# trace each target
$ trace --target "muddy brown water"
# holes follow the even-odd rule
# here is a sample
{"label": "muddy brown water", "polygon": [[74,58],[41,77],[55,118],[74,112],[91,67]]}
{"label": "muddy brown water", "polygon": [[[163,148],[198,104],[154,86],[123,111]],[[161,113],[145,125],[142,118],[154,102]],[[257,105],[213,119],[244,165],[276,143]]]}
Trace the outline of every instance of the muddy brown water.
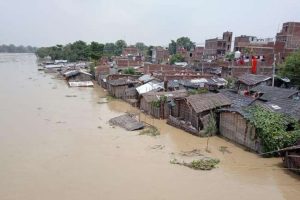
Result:
{"label": "muddy brown water", "polygon": [[[226,199],[235,200],[270,199],[274,200],[285,199],[295,200],[300,198],[300,178],[282,167],[282,163],[280,158],[266,159],[262,158],[218,137],[214,137],[209,140],[210,153],[205,152],[206,139],[196,137],[167,125],[162,121],[152,119],[141,114],[141,119],[158,127],[161,133],[159,137],[140,136],[138,131],[134,132],[129,132],[117,127],[112,127],[106,122],[111,118],[127,112],[138,112],[124,102],[116,100],[105,103],[99,103],[106,94],[104,90],[97,86],[93,88],[69,88],[64,81],[55,79],[50,75],[37,71],[36,58],[31,54],[0,54],[0,200],[73,200],[126,199],[135,200],[171,199],[175,200],[190,199]],[[203,154],[222,160],[217,169],[210,171],[197,171],[181,166],[169,164],[169,161],[175,157],[179,159],[185,159],[177,156],[182,151],[188,151],[199,148]],[[226,149],[223,153],[220,148]]]}

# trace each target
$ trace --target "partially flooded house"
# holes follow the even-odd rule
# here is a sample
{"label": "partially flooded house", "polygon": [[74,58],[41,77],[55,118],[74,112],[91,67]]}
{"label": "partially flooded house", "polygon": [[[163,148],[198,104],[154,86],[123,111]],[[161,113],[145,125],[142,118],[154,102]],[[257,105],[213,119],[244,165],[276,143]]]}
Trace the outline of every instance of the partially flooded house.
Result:
{"label": "partially flooded house", "polygon": [[47,73],[56,73],[60,71],[64,66],[63,64],[46,64],[44,67],[44,72]]}
{"label": "partially flooded house", "polygon": [[63,73],[63,75],[66,79],[71,87],[87,87],[91,86],[92,87],[94,85],[92,81],[93,77],[92,74],[86,72],[81,70],[70,70]]}
{"label": "partially flooded house", "polygon": [[124,96],[126,95],[125,91],[130,88],[135,88],[138,84],[139,83],[135,78],[129,77],[123,77],[121,78],[110,80],[107,81],[107,89],[109,93],[113,96],[117,97],[118,98],[126,99],[128,97]]}
{"label": "partially flooded house", "polygon": [[104,74],[102,76],[102,74],[98,76],[98,83],[102,88],[107,89],[107,77],[110,75]]}
{"label": "partially flooded house", "polygon": [[164,119],[168,118],[172,111],[178,101],[188,96],[188,94],[186,90],[176,90],[178,91],[162,92],[148,92],[141,95],[140,104],[140,109],[146,113],[156,118],[160,118]]}
{"label": "partially flooded house", "polygon": [[216,111],[216,109],[220,108],[229,107],[232,101],[225,96],[221,94],[210,93],[206,93],[202,94],[192,95],[187,97],[179,101],[177,105],[177,112],[172,112],[167,122],[169,124],[182,129],[193,134],[200,136],[204,136],[204,131],[208,125],[209,117],[211,113]]}
{"label": "partially flooded house", "polygon": [[256,152],[262,152],[262,147],[261,142],[256,133],[256,127],[250,123],[249,118],[250,113],[246,111],[248,107],[253,105],[261,107],[272,112],[280,113],[293,118],[300,122],[300,103],[297,90],[289,90],[285,89],[266,86],[260,86],[253,88],[251,92],[254,93],[250,96],[239,95],[235,92],[226,90],[220,92],[232,101],[231,107],[219,109],[220,117],[219,127],[219,131],[222,136],[227,138],[232,141],[244,146]]}
{"label": "partially flooded house", "polygon": [[226,90],[220,92],[232,101],[231,107],[219,109],[218,112],[220,113],[219,117],[219,131],[220,135],[236,143],[244,146],[256,152],[261,152],[261,143],[259,139],[256,134],[256,130],[254,126],[248,121],[247,117],[249,114],[244,110],[256,100],[252,98],[245,96],[240,95],[233,91]]}
{"label": "partially flooded house", "polygon": [[300,174],[300,140],[298,140],[297,144],[294,146],[289,147],[279,151],[281,154],[283,158],[283,163],[285,167],[293,171],[298,174]]}
{"label": "partially flooded house", "polygon": [[123,100],[124,100],[130,104],[131,106],[136,107],[138,106],[138,95],[137,91],[135,87],[130,87],[126,88],[124,93]]}

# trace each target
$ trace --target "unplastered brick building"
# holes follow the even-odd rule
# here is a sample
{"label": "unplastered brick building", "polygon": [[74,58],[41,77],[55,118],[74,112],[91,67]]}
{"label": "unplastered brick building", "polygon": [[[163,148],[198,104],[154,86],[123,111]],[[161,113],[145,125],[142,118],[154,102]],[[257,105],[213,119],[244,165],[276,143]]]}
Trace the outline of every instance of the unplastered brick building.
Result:
{"label": "unplastered brick building", "polygon": [[299,50],[300,46],[300,22],[287,22],[285,23],[284,23],[280,32],[276,34],[275,51],[276,55],[278,59],[276,60],[280,63],[283,62],[288,55],[293,52]]}
{"label": "unplastered brick building", "polygon": [[205,41],[205,45],[204,56],[207,58],[211,59],[215,59],[221,57],[222,57],[227,53],[231,51],[231,47],[232,37],[233,33],[228,31],[223,33],[223,37],[221,38],[217,38],[209,39]]}

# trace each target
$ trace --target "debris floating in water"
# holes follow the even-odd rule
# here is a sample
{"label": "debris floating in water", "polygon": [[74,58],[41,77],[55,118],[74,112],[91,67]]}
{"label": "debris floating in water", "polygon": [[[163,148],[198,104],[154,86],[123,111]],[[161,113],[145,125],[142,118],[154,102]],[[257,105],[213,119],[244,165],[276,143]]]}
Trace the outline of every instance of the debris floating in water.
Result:
{"label": "debris floating in water", "polygon": [[178,154],[181,156],[191,157],[198,156],[203,156],[203,154],[202,154],[200,149],[194,149],[190,151],[182,151]]}
{"label": "debris floating in water", "polygon": [[131,131],[138,130],[144,128],[144,127],[143,123],[140,122],[135,119],[132,115],[126,114],[124,115],[123,115],[110,119],[109,122],[111,126],[114,125],[119,126],[126,129],[126,130]]}
{"label": "debris floating in water", "polygon": [[155,145],[150,148],[156,150],[161,150],[165,148],[165,146],[163,145]]}
{"label": "debris floating in water", "polygon": [[140,131],[139,135],[145,135],[152,136],[156,136],[160,135],[160,133],[158,129],[156,127],[152,126],[148,126],[148,127],[141,131]]}
{"label": "debris floating in water", "polygon": [[188,163],[184,161],[181,162],[176,159],[171,160],[170,162],[171,164],[175,164],[184,166],[197,170],[210,170],[216,168],[216,165],[219,164],[220,161],[218,159],[208,158],[201,158],[203,159],[194,160]]}
{"label": "debris floating in water", "polygon": [[77,95],[65,95],[65,97],[77,97]]}

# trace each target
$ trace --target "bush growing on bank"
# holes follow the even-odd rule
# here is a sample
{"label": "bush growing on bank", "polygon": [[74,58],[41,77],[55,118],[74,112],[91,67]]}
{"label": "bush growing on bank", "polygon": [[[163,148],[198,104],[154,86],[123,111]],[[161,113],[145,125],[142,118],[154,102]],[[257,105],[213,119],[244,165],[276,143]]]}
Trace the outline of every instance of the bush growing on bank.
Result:
{"label": "bush growing on bank", "polygon": [[283,114],[273,112],[264,108],[260,106],[253,106],[249,108],[248,107],[247,111],[250,115],[249,114],[249,119],[256,129],[256,134],[260,139],[262,143],[264,153],[265,152],[269,152],[284,148],[290,146],[294,145],[299,138],[300,140],[300,126],[298,122],[293,118],[287,116]]}

